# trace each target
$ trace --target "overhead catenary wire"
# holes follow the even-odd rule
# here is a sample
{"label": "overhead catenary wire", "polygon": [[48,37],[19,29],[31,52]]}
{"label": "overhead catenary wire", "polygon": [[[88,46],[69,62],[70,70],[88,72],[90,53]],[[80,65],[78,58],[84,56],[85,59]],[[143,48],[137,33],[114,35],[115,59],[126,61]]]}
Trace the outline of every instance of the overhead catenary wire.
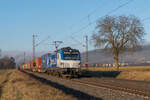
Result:
{"label": "overhead catenary wire", "polygon": [[142,19],[142,21],[145,21],[150,19],[150,17],[145,17],[147,18]]}
{"label": "overhead catenary wire", "polygon": [[[135,0],[130,0],[126,2],[127,3],[122,4],[115,8],[105,14],[106,15],[108,15],[112,13],[125,6],[134,1]],[[90,25],[95,23],[98,19],[102,17],[99,17],[99,18],[93,21],[94,22],[89,23],[81,28],[75,32],[74,32],[70,34],[75,34],[85,29]]]}
{"label": "overhead catenary wire", "polygon": [[[72,36],[75,35],[75,34],[80,32],[86,29],[91,25],[95,23],[96,23],[97,20],[102,17],[102,16],[92,22],[89,21],[89,23],[78,30],[74,32],[72,32],[70,37],[72,37],[70,38],[79,43],[81,43],[80,41],[75,39],[76,38]],[[127,2],[122,4],[115,8],[106,13],[105,15],[108,15],[112,13],[125,6],[134,1],[135,0],[131,0],[127,1]],[[80,44],[82,45],[84,44]],[[91,14],[92,14],[92,13],[91,12]],[[89,15],[88,16],[89,18]],[[88,18],[88,20],[89,20],[89,19]]]}
{"label": "overhead catenary wire", "polygon": [[[97,10],[101,7],[103,6],[99,5],[95,8],[95,9],[88,13],[85,17],[81,18],[78,22],[81,23],[83,20],[88,19],[89,21],[89,17],[91,17],[96,11],[97,13]],[[72,28],[74,24],[73,23],[70,27]],[[123,0],[119,0],[117,1],[121,1]],[[103,4],[102,2],[101,4]]]}
{"label": "overhead catenary wire", "polygon": [[[102,5],[98,5],[98,7],[97,7],[89,13],[84,17],[79,20],[78,23],[80,23],[87,18],[96,12],[101,6]],[[73,24],[69,27],[71,28],[75,25]],[[102,3],[101,2],[101,4],[102,4]]]}
{"label": "overhead catenary wire", "polygon": [[35,45],[36,46],[37,46],[46,41],[51,37],[49,36],[47,37]]}

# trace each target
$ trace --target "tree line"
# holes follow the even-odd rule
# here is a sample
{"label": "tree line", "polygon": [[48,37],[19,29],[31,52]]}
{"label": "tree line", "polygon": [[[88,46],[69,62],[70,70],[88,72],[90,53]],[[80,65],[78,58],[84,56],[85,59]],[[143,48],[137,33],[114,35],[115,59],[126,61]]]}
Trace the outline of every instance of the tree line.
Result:
{"label": "tree line", "polygon": [[2,57],[4,58],[0,58],[0,69],[12,69],[16,68],[16,66],[15,59],[12,57]]}

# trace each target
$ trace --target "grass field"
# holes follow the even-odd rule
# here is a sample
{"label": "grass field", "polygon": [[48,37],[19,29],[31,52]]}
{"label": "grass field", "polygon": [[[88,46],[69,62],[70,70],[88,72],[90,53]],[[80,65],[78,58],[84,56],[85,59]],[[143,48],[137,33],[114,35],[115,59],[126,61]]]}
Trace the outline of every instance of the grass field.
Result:
{"label": "grass field", "polygon": [[89,76],[98,77],[111,77],[119,79],[122,79],[135,80],[150,81],[150,66],[134,66],[130,67],[131,66],[127,67],[120,67],[118,72],[115,68],[111,67],[87,67],[89,68],[82,67],[81,70],[86,74]]}
{"label": "grass field", "polygon": [[0,70],[0,76],[3,75],[6,71],[7,70]]}
{"label": "grass field", "polygon": [[77,100],[76,98],[71,95],[66,94],[59,90],[55,88],[45,84],[37,80],[32,78],[26,74],[17,70],[3,70],[5,71],[0,71],[0,73],[3,73],[0,76],[0,100]]}

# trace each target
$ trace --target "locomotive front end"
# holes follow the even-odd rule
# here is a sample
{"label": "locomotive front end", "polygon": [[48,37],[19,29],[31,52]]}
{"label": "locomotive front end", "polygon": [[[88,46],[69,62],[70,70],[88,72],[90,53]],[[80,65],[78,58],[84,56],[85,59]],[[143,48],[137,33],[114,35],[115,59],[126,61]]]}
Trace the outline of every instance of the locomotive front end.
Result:
{"label": "locomotive front end", "polygon": [[58,59],[59,61],[58,62],[60,67],[63,68],[80,68],[80,61],[81,63],[80,59],[81,61],[80,56],[80,52],[78,50],[69,48],[64,48],[66,49],[62,49],[58,54]]}
{"label": "locomotive front end", "polygon": [[60,50],[59,51],[57,54],[57,66],[62,69],[61,70],[64,74],[68,74],[73,76],[77,76],[75,75],[79,76],[80,74],[80,62],[81,64],[80,54],[79,50],[73,49],[69,47],[67,48],[63,48]]}

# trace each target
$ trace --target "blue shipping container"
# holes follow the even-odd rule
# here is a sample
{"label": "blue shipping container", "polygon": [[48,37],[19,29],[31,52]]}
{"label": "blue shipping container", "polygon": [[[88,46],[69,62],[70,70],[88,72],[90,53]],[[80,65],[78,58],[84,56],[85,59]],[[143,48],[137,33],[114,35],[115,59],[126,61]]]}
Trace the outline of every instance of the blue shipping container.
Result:
{"label": "blue shipping container", "polygon": [[52,54],[48,53],[49,54],[46,54],[42,56],[41,55],[42,65],[42,69],[51,68],[52,67],[56,67],[57,65],[57,57],[56,53]]}

